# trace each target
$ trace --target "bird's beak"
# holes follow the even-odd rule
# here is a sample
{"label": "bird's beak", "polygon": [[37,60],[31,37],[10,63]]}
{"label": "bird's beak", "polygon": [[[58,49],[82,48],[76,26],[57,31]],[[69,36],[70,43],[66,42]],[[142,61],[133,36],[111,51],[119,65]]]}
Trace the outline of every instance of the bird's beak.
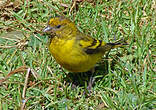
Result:
{"label": "bird's beak", "polygon": [[47,26],[44,30],[43,28],[43,32],[47,32],[52,30],[53,28],[49,26]]}

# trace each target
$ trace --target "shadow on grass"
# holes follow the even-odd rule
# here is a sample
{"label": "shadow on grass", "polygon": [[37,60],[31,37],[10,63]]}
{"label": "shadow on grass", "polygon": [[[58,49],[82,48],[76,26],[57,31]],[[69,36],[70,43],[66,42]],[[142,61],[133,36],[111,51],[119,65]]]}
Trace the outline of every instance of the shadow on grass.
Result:
{"label": "shadow on grass", "polygon": [[119,60],[118,61],[118,57],[122,57],[122,55],[118,53],[118,54],[115,55],[113,59],[109,60],[108,61],[108,56],[109,52],[108,52],[104,59],[104,61],[103,59],[100,63],[99,62],[95,68],[95,72],[93,73],[90,71],[82,73],[67,73],[69,74],[65,77],[64,77],[63,81],[64,79],[67,83],[68,84],[72,84],[72,87],[73,89],[77,87],[81,87],[85,89],[86,90],[87,90],[89,85],[90,86],[92,87],[88,89],[90,90],[95,85],[97,81],[103,80],[104,77],[109,73],[110,73],[109,71],[111,70],[112,72],[115,68],[116,63],[117,64]]}
{"label": "shadow on grass", "polygon": [[[74,87],[73,88],[78,86],[81,87],[86,87],[86,85],[89,85],[90,81],[93,80],[94,80],[93,85],[91,86],[93,86],[95,81],[102,79],[106,74],[108,74],[108,61],[104,61],[106,62],[103,62],[99,64],[97,64],[99,65],[95,67],[95,72],[93,73],[90,71],[82,73],[68,73],[68,76],[64,77],[63,81],[64,79],[67,83],[71,84],[72,83]],[[99,77],[95,78],[97,76],[103,76],[103,77]]]}
{"label": "shadow on grass", "polygon": [[90,71],[82,73],[67,73],[69,74],[65,77],[64,78],[63,80],[67,82],[67,84],[72,84],[72,89],[74,89],[78,87],[82,87],[84,90],[84,94],[88,96],[90,94],[92,87],[94,87],[96,83],[97,82],[103,80],[104,77],[109,73],[111,73],[108,71],[112,70],[111,71],[115,69],[115,64],[119,63],[118,62],[117,58],[122,56],[119,54],[118,56],[116,53],[116,57],[110,60],[108,60],[108,53],[105,58],[106,59],[97,64],[97,66],[95,68],[95,72],[93,73]]}

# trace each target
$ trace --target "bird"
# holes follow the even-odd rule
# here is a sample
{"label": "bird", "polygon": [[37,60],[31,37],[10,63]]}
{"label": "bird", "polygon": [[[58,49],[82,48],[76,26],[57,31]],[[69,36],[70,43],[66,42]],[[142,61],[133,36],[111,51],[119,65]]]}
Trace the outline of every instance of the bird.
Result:
{"label": "bird", "polygon": [[67,18],[63,16],[59,16],[57,17],[51,17],[48,22],[47,26],[43,29],[43,32],[49,34],[49,38],[50,38],[48,45],[49,50],[52,55],[58,64],[62,67],[70,72],[77,72],[77,73],[81,72],[85,72],[90,71],[93,67],[94,69],[95,64],[99,62],[104,55],[105,55],[107,51],[111,51],[110,50],[121,46],[124,45],[123,41],[119,42],[111,43],[107,43],[104,41],[96,39],[92,37],[91,36],[81,32],[80,31],[77,27],[74,22]]}

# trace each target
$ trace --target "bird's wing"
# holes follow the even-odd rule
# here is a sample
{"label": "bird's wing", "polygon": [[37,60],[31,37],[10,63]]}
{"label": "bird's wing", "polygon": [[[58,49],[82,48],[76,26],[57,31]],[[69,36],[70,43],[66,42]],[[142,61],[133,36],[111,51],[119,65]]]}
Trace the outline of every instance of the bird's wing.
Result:
{"label": "bird's wing", "polygon": [[103,52],[103,48],[106,44],[104,41],[98,40],[88,36],[82,35],[83,36],[78,36],[77,39],[79,45],[85,53],[90,54],[104,53]]}

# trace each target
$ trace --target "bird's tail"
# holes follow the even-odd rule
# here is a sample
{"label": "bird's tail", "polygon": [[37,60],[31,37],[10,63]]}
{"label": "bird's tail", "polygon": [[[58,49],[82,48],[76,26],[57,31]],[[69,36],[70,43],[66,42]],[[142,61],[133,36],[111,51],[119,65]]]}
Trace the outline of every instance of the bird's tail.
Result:
{"label": "bird's tail", "polygon": [[128,43],[123,39],[120,40],[114,43],[107,43],[105,47],[106,48],[109,50],[116,48],[121,47],[125,45],[128,45]]}
{"label": "bird's tail", "polygon": [[120,39],[122,40],[117,41],[114,43],[107,43],[107,45],[111,46],[112,50],[114,48],[122,47],[120,46],[128,45],[128,44],[124,39]]}

